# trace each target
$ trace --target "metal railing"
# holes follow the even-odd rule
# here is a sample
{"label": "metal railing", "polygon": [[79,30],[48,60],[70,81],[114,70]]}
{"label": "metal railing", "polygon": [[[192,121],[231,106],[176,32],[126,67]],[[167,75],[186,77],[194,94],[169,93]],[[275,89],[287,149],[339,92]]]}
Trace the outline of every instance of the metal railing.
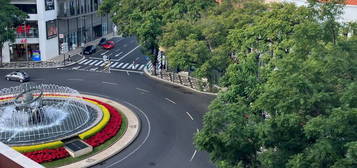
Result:
{"label": "metal railing", "polygon": [[65,59],[67,60],[61,61],[39,61],[41,62],[33,61],[25,61],[17,62],[3,63],[1,67],[0,65],[0,68],[20,69],[23,68],[52,68],[61,67],[65,65],[67,65],[73,63],[73,61],[69,58]]}
{"label": "metal railing", "polygon": [[184,75],[180,75],[179,73],[171,72],[166,71],[161,69],[157,69],[155,75],[154,72],[153,67],[151,63],[149,63],[148,65],[147,63],[147,68],[151,74],[152,75],[162,79],[168,81],[197,90],[205,92],[218,93],[221,89],[221,88],[215,85],[211,85],[211,87],[208,82],[204,80],[198,79],[190,76]]}

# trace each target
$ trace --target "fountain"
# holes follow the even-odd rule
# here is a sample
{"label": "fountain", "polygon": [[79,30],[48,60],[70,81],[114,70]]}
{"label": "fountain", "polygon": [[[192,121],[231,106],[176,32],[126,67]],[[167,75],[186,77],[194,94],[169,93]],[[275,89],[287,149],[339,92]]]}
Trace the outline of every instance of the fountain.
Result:
{"label": "fountain", "polygon": [[0,141],[11,146],[32,145],[58,140],[75,136],[84,131],[92,127],[100,121],[102,115],[98,107],[82,99],[78,91],[67,87],[50,84],[45,84],[25,83],[18,86],[0,90]]}

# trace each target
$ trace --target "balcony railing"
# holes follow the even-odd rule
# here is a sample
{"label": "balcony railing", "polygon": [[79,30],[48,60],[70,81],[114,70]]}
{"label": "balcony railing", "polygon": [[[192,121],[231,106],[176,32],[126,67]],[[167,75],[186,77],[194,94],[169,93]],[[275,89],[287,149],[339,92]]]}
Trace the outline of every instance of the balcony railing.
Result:
{"label": "balcony railing", "polygon": [[39,37],[38,28],[31,28],[26,32],[16,32],[16,38],[37,38]]}

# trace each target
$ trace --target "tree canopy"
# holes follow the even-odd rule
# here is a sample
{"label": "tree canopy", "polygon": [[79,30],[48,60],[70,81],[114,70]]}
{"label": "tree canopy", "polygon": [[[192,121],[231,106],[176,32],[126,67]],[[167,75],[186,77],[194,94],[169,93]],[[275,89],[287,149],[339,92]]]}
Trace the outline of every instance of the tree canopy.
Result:
{"label": "tree canopy", "polygon": [[[0,0],[0,49],[4,48],[3,47],[3,44],[8,41],[13,41],[15,38],[15,31],[13,28],[19,24],[23,23],[23,21],[27,18],[27,14],[23,12],[13,5],[10,4],[10,0]],[[2,52],[0,52],[0,64],[2,64]]]}

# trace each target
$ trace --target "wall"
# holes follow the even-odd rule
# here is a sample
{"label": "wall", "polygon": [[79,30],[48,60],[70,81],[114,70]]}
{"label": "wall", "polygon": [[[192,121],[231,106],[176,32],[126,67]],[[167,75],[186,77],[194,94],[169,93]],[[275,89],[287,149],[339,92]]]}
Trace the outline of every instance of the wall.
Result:
{"label": "wall", "polygon": [[45,8],[45,1],[43,0],[37,0],[37,5],[38,15],[39,21],[38,19],[39,37],[41,56],[41,60],[43,61],[47,61],[53,58],[59,54],[58,45],[58,34],[57,37],[51,39],[47,39],[46,21],[53,20],[57,19],[57,12],[58,8],[57,1],[55,1],[55,10],[50,10],[46,11]]}

